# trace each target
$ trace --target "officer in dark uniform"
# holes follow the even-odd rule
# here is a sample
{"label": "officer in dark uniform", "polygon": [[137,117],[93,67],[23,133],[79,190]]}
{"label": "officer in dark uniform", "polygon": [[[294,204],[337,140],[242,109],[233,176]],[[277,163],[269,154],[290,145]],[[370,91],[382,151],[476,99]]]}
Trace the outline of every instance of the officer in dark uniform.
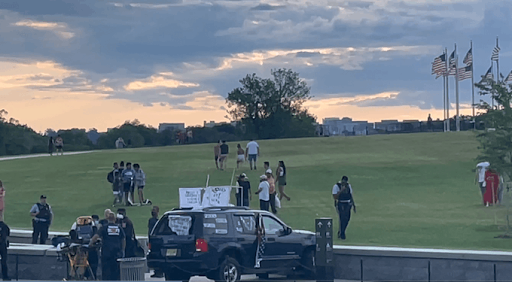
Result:
{"label": "officer in dark uniform", "polygon": [[97,234],[91,239],[91,245],[94,245],[101,237],[102,241],[101,254],[102,276],[102,280],[111,281],[120,280],[120,271],[117,259],[124,257],[124,252],[126,244],[126,237],[122,228],[115,223],[116,217],[113,213],[109,213],[107,218],[108,220],[108,224],[101,227]]}
{"label": "officer in dark uniform", "polygon": [[351,214],[351,210],[352,206],[355,214],[356,212],[356,208],[352,193],[352,188],[348,181],[348,176],[343,176],[341,181],[335,184],[333,188],[332,194],[336,204],[339,217],[339,224],[340,228],[338,233],[338,237],[345,241],[346,237],[345,232],[350,220]]}
{"label": "officer in dark uniform", "polygon": [[4,281],[6,281],[10,280],[9,276],[8,275],[7,260],[8,254],[7,256],[8,240],[7,241],[9,235],[10,237],[10,229],[7,224],[6,224],[2,221],[0,221],[0,249],[1,263],[2,277]]}
{"label": "officer in dark uniform", "polygon": [[125,254],[127,258],[134,257],[135,257],[136,247],[137,249],[137,244],[135,236],[134,227],[132,222],[126,215],[126,209],[122,208],[120,208],[116,211],[118,212],[117,221],[116,223],[122,228],[125,234],[126,238],[126,245]]}
{"label": "officer in dark uniform", "polygon": [[40,239],[40,244],[45,244],[48,237],[49,228],[53,219],[53,213],[50,205],[47,204],[45,195],[41,195],[40,199],[40,203],[35,204],[30,211],[32,217],[34,217],[33,222],[33,229],[32,244],[37,244],[38,237]]}

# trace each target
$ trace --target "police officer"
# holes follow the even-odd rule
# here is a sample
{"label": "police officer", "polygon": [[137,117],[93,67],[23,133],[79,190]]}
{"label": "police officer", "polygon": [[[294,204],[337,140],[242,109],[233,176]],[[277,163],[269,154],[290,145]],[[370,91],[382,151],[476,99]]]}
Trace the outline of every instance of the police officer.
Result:
{"label": "police officer", "polygon": [[343,176],[341,181],[335,184],[332,191],[333,196],[337,209],[339,217],[339,224],[340,228],[338,233],[338,237],[345,241],[346,237],[345,232],[350,220],[351,214],[351,210],[352,206],[355,214],[356,212],[356,208],[354,200],[352,194],[352,188],[348,181],[348,176]]}
{"label": "police officer", "polygon": [[116,211],[118,212],[117,221],[116,223],[122,228],[125,234],[126,238],[126,245],[125,254],[127,258],[134,257],[135,257],[135,253],[137,246],[137,244],[135,236],[134,227],[132,221],[127,217],[126,213],[126,209],[122,208],[120,208]]}
{"label": "police officer", "polygon": [[8,275],[7,260],[8,254],[7,256],[8,241],[7,239],[10,234],[10,229],[7,224],[5,224],[2,219],[2,221],[0,221],[0,249],[1,263],[2,277],[4,281],[10,280],[9,276]]}
{"label": "police officer", "polygon": [[122,228],[115,223],[116,217],[114,213],[109,213],[107,217],[108,224],[101,227],[97,234],[91,239],[91,245],[94,245],[101,237],[102,241],[101,255],[102,275],[102,280],[113,281],[120,280],[120,271],[117,259],[124,257],[124,253],[126,242],[125,234]]}
{"label": "police officer", "polygon": [[37,203],[31,208],[30,213],[33,218],[33,229],[32,244],[37,244],[38,238],[40,238],[40,244],[45,244],[48,237],[48,231],[50,226],[53,219],[53,213],[50,205],[47,204],[45,195],[41,195],[40,199],[40,203]]}

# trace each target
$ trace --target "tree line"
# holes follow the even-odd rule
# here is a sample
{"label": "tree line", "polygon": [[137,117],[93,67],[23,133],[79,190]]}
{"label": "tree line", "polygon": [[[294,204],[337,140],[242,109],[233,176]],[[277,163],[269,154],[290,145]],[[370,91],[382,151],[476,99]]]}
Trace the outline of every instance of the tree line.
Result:
{"label": "tree line", "polygon": [[0,155],[13,155],[43,153],[48,152],[48,144],[49,138],[59,135],[64,139],[64,151],[74,151],[108,149],[115,149],[115,141],[122,137],[128,147],[166,146],[186,143],[190,144],[211,143],[221,140],[233,141],[256,139],[294,138],[315,136],[315,126],[316,118],[307,111],[303,106],[306,101],[312,98],[310,88],[304,80],[300,78],[299,74],[288,69],[271,70],[271,78],[262,78],[252,74],[240,80],[241,86],[231,91],[226,99],[230,120],[237,121],[235,125],[229,124],[222,124],[210,128],[204,127],[190,127],[186,130],[192,132],[192,138],[186,138],[186,132],[166,130],[160,132],[154,127],[140,123],[138,120],[128,121],[102,134],[95,129],[88,130],[76,128],[56,130],[48,129],[43,133],[37,132],[13,118],[7,119],[7,111],[0,109]]}

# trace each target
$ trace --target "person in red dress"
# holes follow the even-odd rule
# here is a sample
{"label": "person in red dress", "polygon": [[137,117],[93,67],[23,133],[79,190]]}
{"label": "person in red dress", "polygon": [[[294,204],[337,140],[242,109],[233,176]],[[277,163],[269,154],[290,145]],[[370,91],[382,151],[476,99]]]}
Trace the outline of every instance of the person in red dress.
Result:
{"label": "person in red dress", "polygon": [[488,206],[494,204],[498,202],[498,190],[500,182],[499,175],[496,171],[491,169],[486,172],[485,175],[486,186],[486,190],[483,197],[484,199],[484,205]]}

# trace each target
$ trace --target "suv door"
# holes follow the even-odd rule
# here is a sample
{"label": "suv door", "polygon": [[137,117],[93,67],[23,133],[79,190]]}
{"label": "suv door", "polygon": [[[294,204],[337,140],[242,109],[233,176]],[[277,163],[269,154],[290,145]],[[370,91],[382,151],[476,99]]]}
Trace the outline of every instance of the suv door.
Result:
{"label": "suv door", "polygon": [[250,269],[254,268],[255,264],[256,255],[257,247],[257,239],[256,218],[254,213],[234,213],[233,216],[233,223],[235,230],[235,237],[236,242],[240,247],[242,253],[242,257],[243,261],[239,262],[242,266]]}
{"label": "suv door", "polygon": [[283,268],[292,267],[294,262],[298,257],[299,254],[296,254],[296,246],[294,246],[294,242],[289,240],[285,234],[286,226],[283,224],[273,216],[269,214],[263,214],[263,222],[265,230],[265,235],[266,239],[264,255],[263,256],[262,267],[274,269],[277,268]]}

